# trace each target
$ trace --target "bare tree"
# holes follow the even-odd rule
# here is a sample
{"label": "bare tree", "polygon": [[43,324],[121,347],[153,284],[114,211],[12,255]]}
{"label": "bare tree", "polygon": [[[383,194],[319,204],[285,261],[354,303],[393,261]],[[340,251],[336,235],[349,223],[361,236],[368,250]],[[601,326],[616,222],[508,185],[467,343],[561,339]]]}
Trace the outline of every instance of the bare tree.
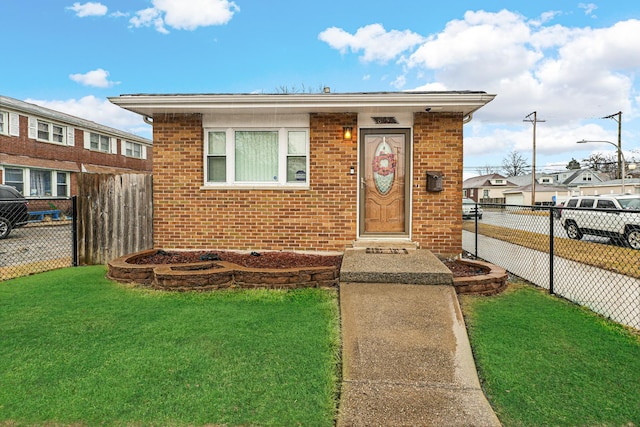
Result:
{"label": "bare tree", "polygon": [[295,85],[290,87],[285,85],[281,85],[275,89],[275,93],[280,94],[308,93],[323,93],[325,85],[320,85],[315,90],[314,88],[305,86],[303,82],[300,87],[296,87]]}
{"label": "bare tree", "polygon": [[506,176],[508,177],[524,175],[529,167],[526,159],[517,151],[513,149],[502,161],[502,169]]}
{"label": "bare tree", "polygon": [[488,175],[500,172],[498,167],[487,165],[484,166],[476,168],[476,172],[480,175]]}
{"label": "bare tree", "polygon": [[598,152],[591,154],[588,158],[583,160],[589,168],[595,171],[607,174],[613,179],[617,176],[617,158],[615,154],[610,154],[606,155]]}

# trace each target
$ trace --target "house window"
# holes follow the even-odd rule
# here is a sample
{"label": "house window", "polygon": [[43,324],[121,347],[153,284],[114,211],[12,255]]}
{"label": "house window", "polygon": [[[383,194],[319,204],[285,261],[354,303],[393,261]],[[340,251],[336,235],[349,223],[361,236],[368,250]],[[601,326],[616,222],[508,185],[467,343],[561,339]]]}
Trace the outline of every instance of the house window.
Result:
{"label": "house window", "polygon": [[4,184],[16,188],[17,191],[24,195],[24,178],[23,169],[13,168],[4,168]]}
{"label": "house window", "polygon": [[591,181],[592,179],[592,178],[591,174],[586,174],[582,176],[582,180],[585,181]]}
{"label": "house window", "polygon": [[308,158],[309,144],[308,131],[304,129],[280,129],[244,130],[246,129],[206,130],[205,153],[205,169],[206,184],[247,185],[268,186],[277,185],[292,186],[308,184]]}
{"label": "house window", "polygon": [[110,145],[110,137],[96,133],[90,132],[90,148],[93,150],[109,153],[111,152]]}
{"label": "house window", "polygon": [[68,173],[64,172],[56,172],[57,191],[56,195],[59,197],[65,197],[69,195],[68,190]]}
{"label": "house window", "polygon": [[0,134],[7,134],[8,132],[8,113],[4,111],[0,111]]}
{"label": "house window", "polygon": [[278,182],[279,178],[278,173],[278,131],[235,131],[235,182]]}
{"label": "house window", "polygon": [[[40,169],[4,168],[5,184],[16,188],[22,194],[29,197],[65,197],[69,196],[69,172]],[[29,191],[25,194],[25,188]]]}
{"label": "house window", "polygon": [[489,191],[490,190],[487,189],[483,190],[483,198],[489,198]]}
{"label": "house window", "polygon": [[288,131],[287,170],[287,182],[306,182],[307,170],[307,153],[306,132],[302,131]]}
{"label": "house window", "polygon": [[30,196],[35,197],[48,197],[52,196],[52,192],[51,171],[45,170],[39,170],[31,169],[30,172]]}
{"label": "house window", "polygon": [[207,167],[208,171],[207,178],[207,182],[223,183],[226,182],[226,136],[225,132],[208,132],[207,161]]}
{"label": "house window", "polygon": [[66,130],[64,126],[62,126],[48,122],[37,120],[37,139],[44,141],[53,142],[64,144],[65,142],[65,136]]}
{"label": "house window", "polygon": [[129,157],[142,158],[142,145],[138,143],[130,142],[126,142],[125,145],[125,155]]}

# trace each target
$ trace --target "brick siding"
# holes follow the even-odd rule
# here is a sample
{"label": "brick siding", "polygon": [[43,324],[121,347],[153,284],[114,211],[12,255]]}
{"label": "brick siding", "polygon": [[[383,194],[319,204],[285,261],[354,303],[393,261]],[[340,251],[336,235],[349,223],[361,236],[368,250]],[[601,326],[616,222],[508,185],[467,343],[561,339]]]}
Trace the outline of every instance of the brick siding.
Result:
{"label": "brick siding", "polygon": [[[357,132],[357,114],[327,113],[310,114],[310,150],[309,189],[302,190],[240,189],[204,190],[203,139],[202,117],[198,114],[171,114],[154,116],[154,156],[153,160],[154,188],[154,247],[169,249],[300,250],[341,251],[357,238],[357,174],[350,175],[350,166],[358,167]],[[462,116],[453,114],[417,114],[415,120],[414,139],[413,240],[440,255],[456,255],[461,252],[462,132]],[[426,170],[443,172],[444,192],[426,193]],[[342,136],[343,126],[353,126],[353,140],[345,141]]]}
{"label": "brick siding", "polygon": [[[28,164],[14,165],[18,167],[26,167],[51,169],[51,161],[70,162],[76,163],[79,170],[81,164],[94,165],[110,168],[120,168],[150,173],[152,169],[152,147],[147,148],[147,159],[140,159],[123,156],[120,151],[121,147],[121,139],[117,140],[117,154],[111,154],[84,149],[84,130],[78,128],[74,128],[74,146],[70,146],[53,143],[41,142],[28,137],[28,117],[20,115],[19,120],[20,132],[19,136],[0,135],[0,152],[11,156],[27,156],[30,160]],[[75,194],[76,187],[74,173],[71,177],[71,195]]]}
{"label": "brick siding", "polygon": [[[463,118],[461,114],[447,114],[417,113],[414,118],[413,177],[413,240],[421,244],[420,246],[442,256],[454,256],[462,253],[462,225],[461,208],[463,172]],[[426,175],[427,171],[437,171],[443,173],[443,192],[426,192]]]}

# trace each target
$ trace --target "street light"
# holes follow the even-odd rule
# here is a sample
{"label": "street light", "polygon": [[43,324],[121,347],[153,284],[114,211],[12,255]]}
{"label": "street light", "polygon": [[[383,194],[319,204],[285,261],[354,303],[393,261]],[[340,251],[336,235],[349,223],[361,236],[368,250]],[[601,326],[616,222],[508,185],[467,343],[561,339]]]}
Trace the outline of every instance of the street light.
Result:
{"label": "street light", "polygon": [[606,143],[611,145],[615,147],[617,151],[618,155],[622,160],[620,165],[620,169],[622,182],[622,192],[624,195],[626,191],[625,184],[625,165],[626,161],[622,152],[621,148],[615,143],[610,141],[600,140],[586,140],[582,140],[575,143],[591,143],[589,142],[598,143]]}

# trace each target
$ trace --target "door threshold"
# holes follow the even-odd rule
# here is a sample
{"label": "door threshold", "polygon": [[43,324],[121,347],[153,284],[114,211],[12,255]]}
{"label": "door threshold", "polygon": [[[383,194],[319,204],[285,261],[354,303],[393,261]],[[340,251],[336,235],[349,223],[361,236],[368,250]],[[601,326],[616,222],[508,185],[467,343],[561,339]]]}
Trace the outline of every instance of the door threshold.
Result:
{"label": "door threshold", "polygon": [[412,242],[410,238],[390,237],[367,237],[361,238],[351,243],[353,248],[381,248],[404,249],[418,249],[420,245],[416,242]]}

